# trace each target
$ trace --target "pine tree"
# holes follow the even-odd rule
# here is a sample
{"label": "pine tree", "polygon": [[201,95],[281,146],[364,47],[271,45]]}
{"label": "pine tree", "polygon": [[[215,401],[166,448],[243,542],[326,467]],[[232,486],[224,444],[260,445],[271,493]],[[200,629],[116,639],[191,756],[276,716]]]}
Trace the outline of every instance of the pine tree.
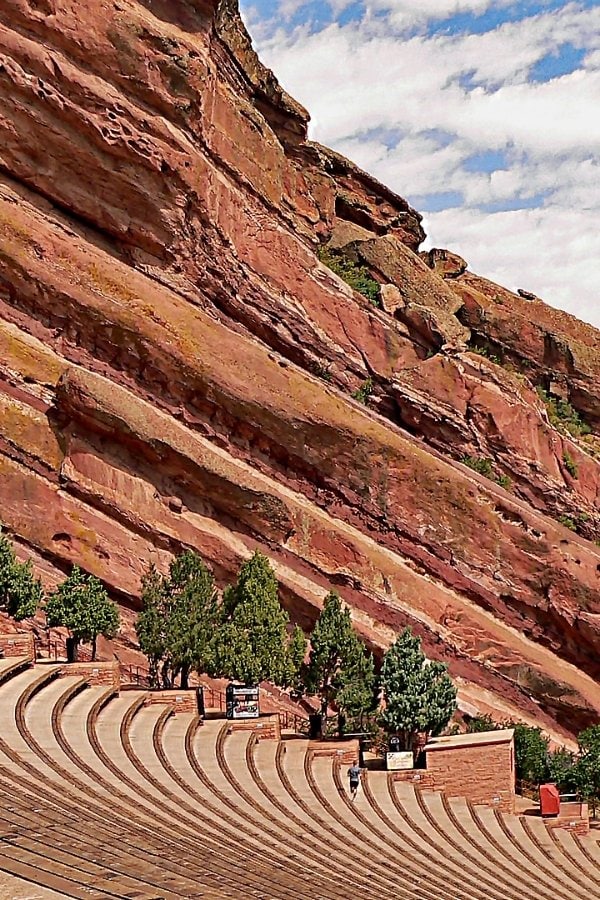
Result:
{"label": "pine tree", "polygon": [[297,630],[290,639],[288,632],[289,617],[280,604],[277,579],[268,559],[257,551],[241,568],[236,583],[224,592],[222,609],[223,625],[218,631],[214,644],[214,658],[215,670],[218,674],[249,684],[257,684],[264,679],[283,687],[292,685],[297,677],[297,663],[299,658],[305,654],[301,652],[301,633]]}
{"label": "pine tree", "polygon": [[141,650],[148,657],[150,682],[153,687],[159,687],[159,665],[164,662],[166,654],[166,614],[165,581],[152,564],[142,579],[142,609],[138,616],[135,627]]}
{"label": "pine tree", "polygon": [[96,659],[96,646],[98,634],[110,638],[116,635],[119,625],[119,617],[117,605],[110,600],[102,582],[93,575],[86,575],[75,565],[68,577],[47,600],[46,611],[48,625],[68,627],[75,641],[76,645],[81,642],[92,644],[92,660]]}
{"label": "pine tree", "polygon": [[218,601],[213,575],[195,551],[185,551],[171,562],[167,591],[168,612],[165,630],[165,641],[173,675],[180,674],[182,688],[187,688],[190,671],[205,672],[212,668],[213,651],[212,647],[218,616]]}
{"label": "pine tree", "polygon": [[343,715],[355,720],[359,720],[358,725],[362,731],[364,714],[374,709],[377,703],[377,698],[374,690],[375,680],[375,672],[373,655],[367,651],[361,642],[357,639],[355,648],[346,664],[341,671],[339,681],[340,686],[336,698],[336,705]]}
{"label": "pine tree", "polygon": [[338,594],[333,591],[327,595],[321,612],[310,637],[311,651],[306,676],[307,691],[320,696],[322,719],[326,722],[328,708],[337,700],[349,712],[357,715],[372,704],[373,660],[366,656],[363,646],[353,630],[349,610],[343,606]]}
{"label": "pine tree", "polygon": [[40,580],[35,578],[33,574],[31,560],[22,563],[18,562],[12,545],[9,539],[0,530],[0,609],[8,614],[17,621],[34,616],[37,609],[41,603],[43,594]]}
{"label": "pine tree", "polygon": [[167,576],[161,576],[154,566],[150,566],[142,581],[142,610],[139,614],[136,629],[141,648],[148,658],[152,683],[170,687],[178,676],[183,689],[188,687],[190,671],[204,672],[213,670],[213,643],[219,617],[217,593],[212,573],[195,551],[188,550],[173,559]]}
{"label": "pine tree", "polygon": [[303,678],[304,663],[307,647],[307,639],[302,629],[297,624],[292,632],[288,647],[288,661],[289,659],[287,680],[289,685],[297,694],[301,695],[304,689]]}
{"label": "pine tree", "polygon": [[388,730],[398,734],[404,750],[413,750],[417,733],[437,734],[447,724],[456,708],[456,689],[448,675],[446,666],[440,662],[428,662],[421,648],[420,640],[407,627],[385,654],[381,674],[381,687],[385,706],[381,717]]}

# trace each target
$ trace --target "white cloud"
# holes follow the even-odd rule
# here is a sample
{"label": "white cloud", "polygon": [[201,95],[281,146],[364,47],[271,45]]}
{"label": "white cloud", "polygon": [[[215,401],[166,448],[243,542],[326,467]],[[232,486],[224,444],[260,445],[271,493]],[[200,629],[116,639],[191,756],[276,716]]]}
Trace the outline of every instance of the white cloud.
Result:
{"label": "white cloud", "polygon": [[[600,266],[600,239],[596,237],[600,200],[600,6],[586,9],[574,3],[515,22],[508,22],[482,34],[406,34],[405,26],[466,10],[477,13],[504,5],[483,0],[370,0],[362,21],[331,25],[313,32],[306,28],[262,32],[260,53],[288,90],[313,114],[312,136],[344,153],[410,200],[439,194],[463,198],[460,207],[426,216],[431,244],[450,247],[466,257],[472,268],[511,287],[524,287],[600,326]],[[543,82],[531,81],[532,66],[567,44],[586,53],[575,72]],[[466,160],[491,150],[498,155],[496,171],[471,171]],[[481,207],[512,204],[538,208],[486,213]],[[348,4],[345,0],[336,0],[336,12]],[[298,0],[284,0],[290,10]]]}
{"label": "white cloud", "polygon": [[524,288],[589,322],[600,326],[599,308],[600,288],[597,261],[600,257],[600,231],[590,228],[590,218],[585,210],[550,208],[521,210],[486,215],[476,210],[454,209],[427,215],[424,221],[425,228],[435,237],[435,245],[449,247],[466,258],[471,269],[512,290]]}

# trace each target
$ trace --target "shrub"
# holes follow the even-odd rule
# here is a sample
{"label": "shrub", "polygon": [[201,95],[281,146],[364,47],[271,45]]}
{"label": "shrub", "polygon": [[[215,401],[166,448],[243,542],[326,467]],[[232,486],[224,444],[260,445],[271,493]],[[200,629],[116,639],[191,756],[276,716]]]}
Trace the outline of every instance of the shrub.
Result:
{"label": "shrub", "polygon": [[362,294],[376,307],[381,307],[380,284],[371,277],[367,268],[354,262],[340,252],[322,246],[318,251],[318,259],[356,291]]}
{"label": "shrub", "polygon": [[326,364],[320,363],[315,366],[314,370],[314,374],[318,377],[327,382],[332,382],[332,377],[331,364]]}
{"label": "shrub", "polygon": [[489,714],[477,716],[470,718],[467,722],[467,733],[476,733],[497,730],[502,727],[495,722]]}
{"label": "shrub", "polygon": [[575,461],[569,453],[566,450],[563,455],[563,462],[566,469],[572,478],[576,479],[578,476],[578,469],[577,465]]}
{"label": "shrub", "polygon": [[371,377],[368,377],[352,395],[354,399],[365,405],[368,405],[372,392],[373,394],[374,386],[373,381]]}
{"label": "shrub", "polygon": [[559,430],[567,433],[575,437],[580,437],[590,434],[592,430],[588,424],[583,420],[577,410],[572,406],[570,402],[563,399],[553,397],[539,385],[536,389],[538,394],[545,404],[550,423]]}
{"label": "shrub", "polygon": [[572,531],[577,531],[577,526],[574,520],[570,517],[564,514],[559,516],[558,520],[560,524]]}
{"label": "shrub", "polygon": [[478,473],[488,478],[492,476],[493,472],[492,465],[493,461],[489,458],[475,457],[468,455],[464,455],[461,460],[462,463]]}
{"label": "shrub", "polygon": [[507,490],[511,489],[512,482],[509,476],[503,474],[496,478],[496,483],[500,486]]}

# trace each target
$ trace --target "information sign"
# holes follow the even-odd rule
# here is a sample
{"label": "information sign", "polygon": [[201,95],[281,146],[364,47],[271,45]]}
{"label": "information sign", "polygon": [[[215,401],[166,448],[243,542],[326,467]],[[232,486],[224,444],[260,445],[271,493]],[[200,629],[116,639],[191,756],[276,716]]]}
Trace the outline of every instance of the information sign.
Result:
{"label": "information sign", "polygon": [[386,766],[387,770],[409,770],[414,768],[414,761],[412,751],[399,751],[395,752],[386,752]]}
{"label": "information sign", "polygon": [[259,706],[259,687],[230,684],[226,689],[226,715],[228,719],[241,719],[258,718],[260,713]]}

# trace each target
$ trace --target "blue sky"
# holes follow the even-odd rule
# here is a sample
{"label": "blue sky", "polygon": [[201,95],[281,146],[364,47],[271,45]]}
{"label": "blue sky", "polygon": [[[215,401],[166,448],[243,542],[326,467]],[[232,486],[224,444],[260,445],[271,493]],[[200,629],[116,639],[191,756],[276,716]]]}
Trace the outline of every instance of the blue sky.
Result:
{"label": "blue sky", "polygon": [[446,246],[464,255],[472,269],[515,289],[520,286],[600,326],[600,6],[600,2],[473,0],[242,0],[242,12],[259,53],[289,92],[312,112],[311,136],[345,154],[396,190],[424,214],[429,246]]}

